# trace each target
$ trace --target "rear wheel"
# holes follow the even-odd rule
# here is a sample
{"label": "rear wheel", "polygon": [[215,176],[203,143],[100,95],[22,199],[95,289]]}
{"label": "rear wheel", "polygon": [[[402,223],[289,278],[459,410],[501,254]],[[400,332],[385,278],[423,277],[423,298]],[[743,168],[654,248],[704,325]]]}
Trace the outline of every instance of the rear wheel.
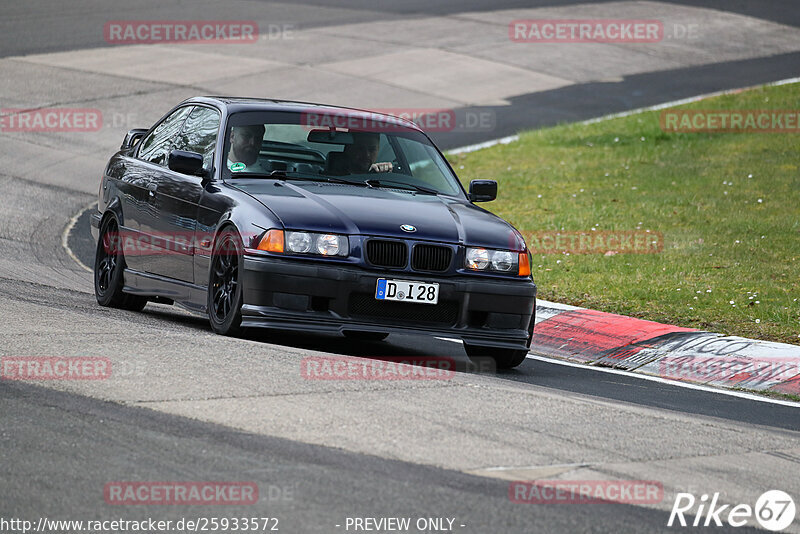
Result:
{"label": "rear wheel", "polygon": [[524,361],[529,351],[522,349],[506,349],[482,346],[472,345],[464,343],[465,350],[470,359],[478,362],[487,358],[491,358],[495,362],[497,369],[510,369],[518,366]]}
{"label": "rear wheel", "polygon": [[216,240],[211,261],[211,270],[209,282],[207,306],[209,319],[212,329],[217,333],[224,335],[235,335],[239,333],[242,319],[241,311],[242,301],[242,292],[241,277],[243,270],[243,245],[238,233],[229,228],[222,231]]}
{"label": "rear wheel", "polygon": [[343,333],[345,337],[352,339],[363,341],[382,341],[390,334],[382,332],[349,331],[344,331]]}
{"label": "rear wheel", "polygon": [[94,282],[96,301],[102,306],[138,311],[142,310],[147,303],[147,299],[140,296],[123,293],[125,261],[119,237],[119,226],[114,216],[109,216],[102,224],[97,246],[94,267]]}

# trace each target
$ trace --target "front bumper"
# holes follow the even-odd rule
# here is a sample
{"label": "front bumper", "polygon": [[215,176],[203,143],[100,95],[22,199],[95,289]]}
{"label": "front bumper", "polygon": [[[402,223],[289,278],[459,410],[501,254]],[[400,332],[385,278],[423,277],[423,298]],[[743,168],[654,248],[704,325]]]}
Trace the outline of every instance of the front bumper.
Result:
{"label": "front bumper", "polygon": [[[417,273],[395,273],[337,264],[308,263],[269,257],[244,256],[243,326],[262,326],[293,330],[328,332],[354,331],[423,334],[457,338],[474,345],[526,350],[530,345],[535,309],[536,287],[532,280],[506,280],[477,276],[440,276]],[[379,301],[374,298],[378,278],[405,279],[439,283],[439,303],[435,305]]]}

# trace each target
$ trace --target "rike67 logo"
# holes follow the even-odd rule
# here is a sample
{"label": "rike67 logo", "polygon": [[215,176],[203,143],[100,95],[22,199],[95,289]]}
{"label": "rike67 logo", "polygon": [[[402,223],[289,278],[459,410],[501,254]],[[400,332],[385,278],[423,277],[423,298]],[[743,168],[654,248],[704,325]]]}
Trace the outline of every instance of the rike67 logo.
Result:
{"label": "rike67 logo", "polygon": [[[791,525],[794,520],[796,512],[795,504],[791,496],[780,490],[771,490],[764,493],[757,499],[754,508],[747,504],[739,504],[732,507],[728,504],[718,505],[719,493],[714,493],[709,503],[709,495],[703,494],[698,501],[692,493],[677,493],[668,521],[667,526],[696,527],[723,526],[726,522],[729,527],[741,527],[747,525],[754,518],[761,527],[770,531],[782,531]],[[696,504],[696,512],[691,516]]]}

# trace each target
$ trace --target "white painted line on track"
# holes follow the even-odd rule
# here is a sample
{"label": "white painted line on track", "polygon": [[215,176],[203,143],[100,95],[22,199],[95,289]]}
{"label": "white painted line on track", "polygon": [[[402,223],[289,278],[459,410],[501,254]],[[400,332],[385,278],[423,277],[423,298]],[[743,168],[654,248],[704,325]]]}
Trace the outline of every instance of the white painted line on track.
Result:
{"label": "white painted line on track", "polygon": [[[527,358],[548,363],[612,374],[621,375],[683,388],[725,395],[733,397],[791,407],[800,408],[800,403],[769,398],[764,396],[749,393],[718,388],[697,384],[667,379],[650,375],[636,373],[624,370],[602,367],[550,358],[529,353]],[[458,339],[441,337],[437,337],[437,339],[450,342],[463,343]]]}
{"label": "white painted line on track", "polygon": [[628,116],[650,111],[656,111],[676,106],[692,103],[714,97],[719,96],[737,93],[743,91],[750,90],[762,87],[777,86],[800,82],[800,77],[797,77],[759,85],[735,89],[724,90],[686,98],[633,110],[608,115],[580,122],[579,124],[591,124]]}
{"label": "white painted line on track", "polygon": [[[591,124],[613,119],[634,115],[650,111],[655,111],[671,107],[695,102],[714,97],[762,87],[777,86],[800,82],[800,77],[796,77],[758,85],[719,91],[695,96],[650,106],[613,114],[603,116],[579,122],[579,124]],[[507,144],[519,140],[519,135],[513,135],[505,137],[465,146],[446,151],[446,154],[456,154],[472,152],[500,144]]]}
{"label": "white painted line on track", "polygon": [[591,467],[604,464],[597,462],[593,462],[589,463],[584,462],[580,463],[553,464],[524,466],[498,466],[479,469],[482,471],[497,471],[520,470],[547,469],[554,468],[580,468]]}
{"label": "white painted line on track", "polygon": [[447,154],[455,154],[472,152],[500,144],[507,144],[519,140],[519,134],[505,137],[462,147],[446,151]]}
{"label": "white painted line on track", "polygon": [[80,267],[89,272],[93,272],[93,270],[84,264],[73,252],[69,246],[68,241],[68,237],[73,227],[76,225],[79,218],[86,210],[96,205],[96,201],[93,202],[85,206],[74,215],[70,219],[62,234],[62,246],[66,251],[67,253]]}
{"label": "white painted line on track", "polygon": [[537,308],[540,306],[547,308],[558,309],[564,311],[570,311],[586,309],[581,307],[566,304],[538,299],[538,297],[536,302]]}
{"label": "white painted line on track", "polygon": [[650,375],[635,373],[623,370],[589,365],[549,358],[543,356],[539,356],[529,353],[527,358],[544,362],[578,368],[591,370],[604,373],[621,375],[683,388],[690,389],[719,394],[745,399],[791,407],[800,408],[800,403],[769,398],[749,393],[716,388],[708,386],[667,379]]}

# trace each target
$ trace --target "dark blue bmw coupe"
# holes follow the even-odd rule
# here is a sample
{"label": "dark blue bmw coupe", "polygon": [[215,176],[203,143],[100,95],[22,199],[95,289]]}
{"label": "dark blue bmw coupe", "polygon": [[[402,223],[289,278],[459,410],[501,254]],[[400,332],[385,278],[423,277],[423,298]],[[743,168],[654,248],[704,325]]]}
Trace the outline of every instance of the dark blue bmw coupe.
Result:
{"label": "dark blue bmw coupe", "polygon": [[500,368],[516,367],[525,359],[533,335],[536,287],[531,277],[529,254],[522,236],[508,223],[475,204],[496,199],[496,181],[474,180],[466,193],[449,164],[425,133],[407,120],[366,111],[297,102],[202,96],[182,102],[148,130],[131,130],[105,169],[99,193],[98,211],[92,215],[92,232],[96,240],[95,291],[99,305],[141,310],[148,301],[179,304],[208,316],[213,331],[229,335],[244,327],[340,333],[357,338],[381,340],[391,333],[414,333],[462,339],[469,357],[492,357]]}

